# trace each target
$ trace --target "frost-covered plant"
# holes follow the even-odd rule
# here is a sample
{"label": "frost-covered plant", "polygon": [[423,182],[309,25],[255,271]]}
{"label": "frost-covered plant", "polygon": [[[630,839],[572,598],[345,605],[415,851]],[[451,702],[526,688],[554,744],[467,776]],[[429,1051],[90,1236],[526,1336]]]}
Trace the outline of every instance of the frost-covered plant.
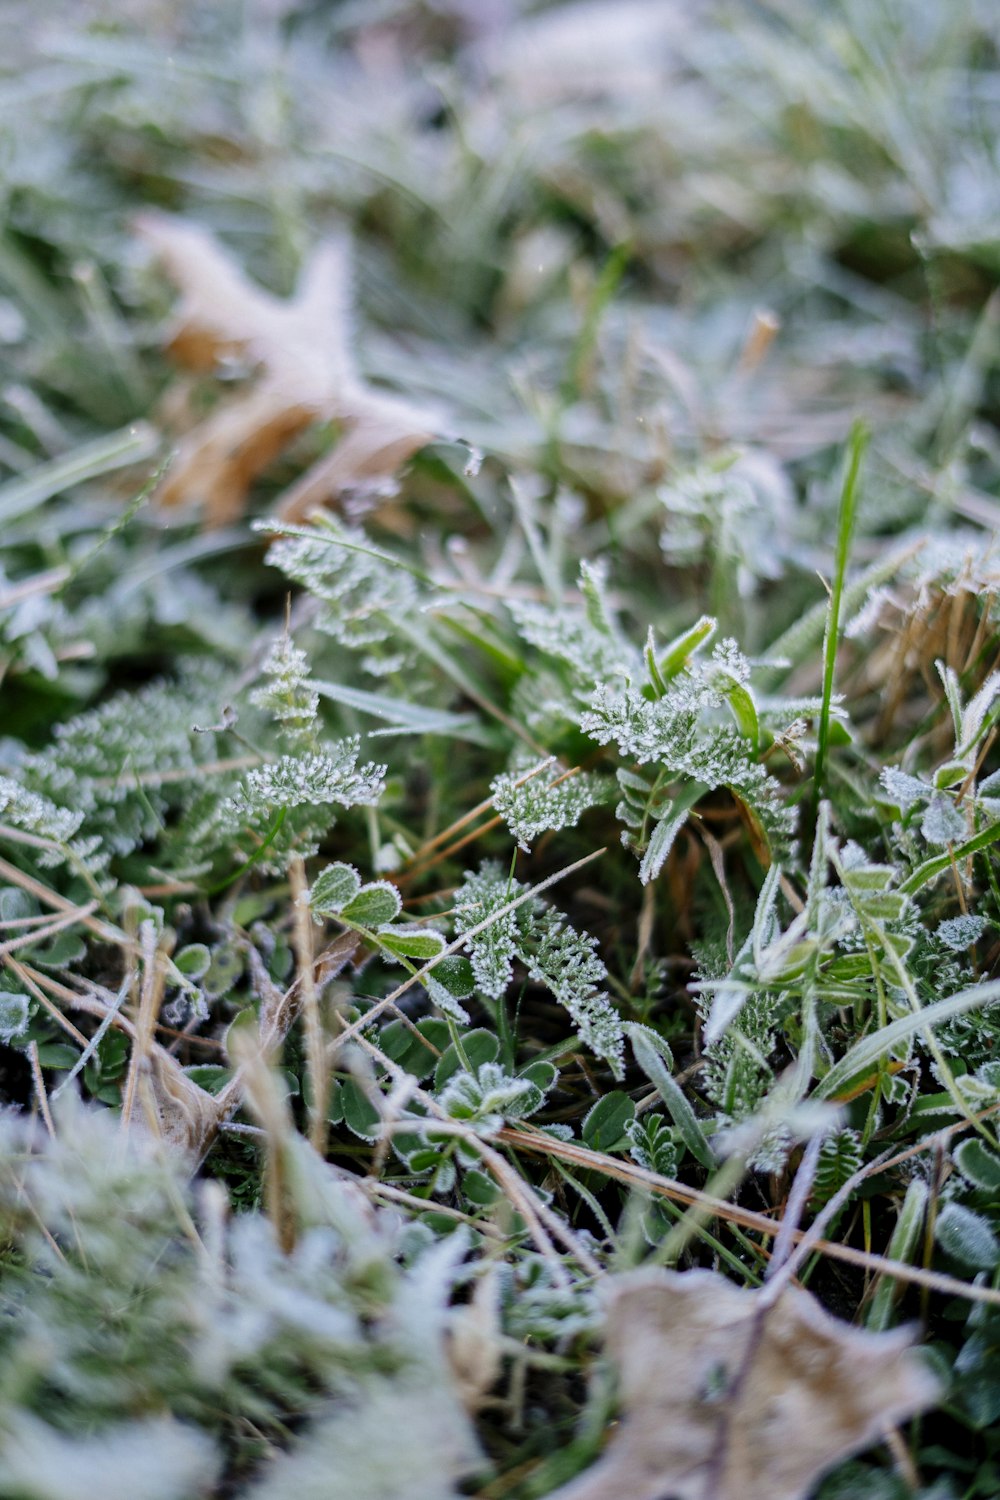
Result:
{"label": "frost-covered plant", "polygon": [[26,796],[33,794],[62,810],[62,823],[83,838],[82,858],[94,873],[103,873],[114,859],[126,856],[145,841],[156,837],[169,817],[189,804],[218,752],[214,732],[196,733],[195,724],[213,722],[225,686],[221,670],[191,663],[174,682],[157,681],[134,693],[118,693],[100,706],[56,726],[50,748],[25,755],[15,769],[15,778]]}
{"label": "frost-covered plant", "polygon": [[665,559],[674,566],[707,565],[723,587],[732,579],[740,596],[750,596],[764,581],[780,577],[794,551],[795,530],[791,488],[787,476],[766,451],[749,449],[733,452],[675,476],[657,491],[667,516],[659,541]]}
{"label": "frost-covered plant", "polygon": [[[788,849],[795,829],[795,813],[786,804],[780,785],[760,761],[760,717],[749,685],[750,667],[732,640],[719,643],[706,663],[692,659],[713,631],[715,622],[705,620],[696,631],[667,647],[659,658],[651,638],[647,650],[648,680],[619,687],[599,684],[580,720],[580,727],[600,744],[614,743],[627,763],[618,773],[623,795],[617,814],[626,825],[622,840],[642,853],[639,876],[644,883],[655,878],[662,869],[677,834],[699,799],[719,787],[726,787],[742,805],[777,858]],[[725,708],[728,722],[719,716]]]}
{"label": "frost-covered plant", "polygon": [[361,529],[349,527],[333,516],[322,515],[309,527],[265,525],[264,530],[281,533],[268,550],[268,561],[288,577],[304,586],[321,605],[314,625],[346,648],[363,651],[363,667],[376,677],[397,671],[409,658],[398,628],[420,606],[420,589],[410,569],[374,546]]}
{"label": "frost-covered plant", "polygon": [[322,752],[312,752],[303,756],[285,755],[261,767],[249,770],[228,804],[235,819],[255,820],[270,813],[305,806],[336,804],[345,807],[376,804],[384,788],[386,765],[366,764],[359,767],[360,739],[356,736],[339,742]]}
{"label": "frost-covered plant", "polygon": [[310,682],[310,670],[306,653],[296,646],[287,633],[274,642],[261,667],[266,682],[249,695],[251,703],[269,713],[276,722],[283,737],[292,746],[312,746],[315,742],[319,695]]}
{"label": "frost-covered plant", "polygon": [[[123,1141],[109,1115],[66,1102],[56,1113],[56,1138],[47,1142],[11,1119],[3,1121],[4,1153],[0,1207],[7,1250],[0,1280],[3,1299],[0,1486],[29,1500],[84,1500],[99,1479],[123,1497],[129,1484],[165,1500],[188,1500],[222,1480],[249,1496],[286,1495],[297,1476],[296,1492],[316,1493],[323,1452],[338,1451],[337,1475],[327,1474],[322,1494],[392,1500],[400,1493],[452,1495],[452,1478],[478,1458],[477,1444],[450,1381],[443,1348],[445,1308],[464,1246],[461,1240],[425,1248],[403,1266],[405,1233],[390,1217],[377,1217],[300,1141],[289,1142],[300,1230],[292,1250],[280,1248],[269,1220],[254,1212],[228,1220],[218,1189],[208,1189],[198,1209],[186,1185],[187,1162],[160,1142],[132,1134]],[[373,1466],[367,1442],[354,1450],[344,1429],[374,1431],[391,1412],[408,1439]],[[293,1442],[285,1421],[297,1411],[299,1432]]]}
{"label": "frost-covered plant", "polygon": [[355,867],[339,862],[327,866],[319,873],[307,895],[310,908],[316,918],[331,918],[341,926],[362,935],[391,962],[400,963],[413,974],[417,965],[434,964],[433,971],[423,977],[427,992],[440,1010],[458,1021],[466,1022],[470,1018],[459,1002],[471,994],[474,986],[472,973],[467,961],[454,954],[443,954],[447,943],[444,934],[434,927],[398,921],[403,906],[397,889],[390,881],[380,880],[364,883]]}
{"label": "frost-covered plant", "polygon": [[491,999],[501,999],[511,982],[515,960],[522,964],[532,979],[548,988],[568,1013],[582,1042],[608,1062],[617,1077],[623,1071],[624,1043],[621,1021],[602,986],[608,975],[592,936],[575,931],[560,913],[538,898],[524,902],[511,911],[503,910],[529,889],[503,873],[499,865],[488,862],[476,872],[469,872],[455,897],[456,930],[460,935],[484,924],[480,932],[471,933],[466,942],[477,987]]}
{"label": "frost-covered plant", "polygon": [[530,757],[519,756],[513,769],[495,777],[490,787],[494,809],[504,820],[521,848],[528,852],[534,839],[541,833],[575,826],[586,811],[608,800],[608,783],[603,779],[588,772],[573,776],[556,769],[527,778],[525,774],[531,767]]}

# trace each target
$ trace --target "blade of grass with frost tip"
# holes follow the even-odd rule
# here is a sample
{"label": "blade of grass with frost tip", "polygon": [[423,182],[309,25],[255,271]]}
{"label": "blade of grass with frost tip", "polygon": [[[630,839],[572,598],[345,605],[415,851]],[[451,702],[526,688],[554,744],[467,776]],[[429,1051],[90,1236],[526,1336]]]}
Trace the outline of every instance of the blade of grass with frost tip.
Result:
{"label": "blade of grass with frost tip", "polygon": [[843,1091],[857,1076],[869,1073],[880,1060],[901,1042],[916,1034],[942,1024],[967,1011],[991,1005],[1000,997],[1000,980],[993,980],[964,990],[903,1017],[879,1029],[855,1044],[829,1071],[818,1084],[812,1095],[812,1099],[829,1099]]}
{"label": "blade of grass with frost tip", "polygon": [[141,462],[156,453],[161,441],[159,434],[148,424],[136,423],[108,436],[83,444],[69,453],[39,466],[29,473],[0,486],[0,523],[7,523],[31,511],[34,507],[79,484],[133,463]]}
{"label": "blade of grass with frost tip", "polygon": [[824,667],[822,700],[814,774],[814,796],[818,799],[822,794],[830,731],[830,713],[841,624],[845,577],[856,518],[858,482],[862,460],[869,436],[867,429],[861,422],[856,422],[850,434],[847,467],[840,498],[834,571],[824,639]]}

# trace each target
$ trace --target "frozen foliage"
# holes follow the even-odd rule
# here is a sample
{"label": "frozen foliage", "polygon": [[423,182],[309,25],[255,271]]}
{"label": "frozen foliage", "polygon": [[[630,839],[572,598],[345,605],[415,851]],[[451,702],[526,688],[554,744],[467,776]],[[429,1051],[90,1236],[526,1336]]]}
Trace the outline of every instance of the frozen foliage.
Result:
{"label": "frozen foliage", "polygon": [[21,1411],[8,1418],[0,1466],[0,1488],[25,1500],[90,1500],[99,1495],[104,1500],[132,1500],[140,1494],[144,1500],[191,1500],[191,1496],[205,1493],[218,1474],[221,1456],[207,1434],[169,1418],[139,1419],[112,1425],[93,1436],[70,1436],[44,1421]]}
{"label": "frozen foliage", "polygon": [[489,863],[467,877],[455,897],[457,933],[464,933],[484,922],[488,924],[466,942],[478,987],[487,995],[499,999],[511,981],[515,959],[522,963],[531,977],[548,988],[568,1012],[582,1041],[610,1063],[615,1076],[622,1076],[624,1044],[621,1022],[602,987],[608,975],[592,936],[575,931],[558,912],[539,899],[525,901],[514,910],[500,915],[504,907],[529,889],[518,881],[504,877],[498,865]]}
{"label": "frozen foliage", "polygon": [[880,773],[880,783],[894,803],[904,810],[919,802],[925,801],[932,795],[933,787],[918,778],[909,775],[894,767],[885,767]]}
{"label": "frozen foliage", "polygon": [[80,855],[94,870],[103,870],[114,857],[125,855],[160,833],[169,810],[188,806],[199,789],[204,767],[217,756],[214,733],[195,733],[196,723],[211,723],[218,715],[223,679],[220,671],[200,666],[184,670],[176,682],[157,681],[133,693],[119,693],[98,707],[56,726],[50,748],[24,756],[16,772],[22,788],[63,809],[66,829],[75,821]]}
{"label": "frozen foliage", "polygon": [[529,851],[533,840],[541,833],[575,826],[586,811],[607,799],[606,784],[599,776],[588,773],[562,779],[561,771],[544,771],[529,780],[522,779],[527,766],[522,765],[517,770],[502,773],[490,783],[494,808],[504,819],[522,850]]}
{"label": "frozen foliage", "polygon": [[29,1004],[28,997],[21,993],[4,990],[0,990],[0,1041],[8,1044],[24,1035],[27,1029],[29,1017]]}
{"label": "frozen foliage", "polygon": [[542,1090],[529,1080],[510,1076],[497,1063],[487,1062],[481,1065],[475,1074],[462,1070],[452,1075],[445,1087],[437,1096],[438,1102],[450,1117],[473,1123],[477,1132],[487,1137],[500,1129],[505,1121],[531,1116],[541,1105],[544,1097]]}
{"label": "frozen foliage", "polygon": [[[653,849],[653,857],[643,862],[642,877],[648,881],[658,873],[681,822],[698,796],[724,785],[755,814],[772,848],[779,853],[788,847],[795,829],[795,813],[783,800],[780,785],[761,764],[750,741],[733,725],[714,722],[710,712],[722,702],[714,678],[683,674],[664,697],[651,701],[635,686],[616,691],[604,686],[598,687],[580,721],[581,728],[600,744],[616,744],[622,756],[640,766],[650,765],[661,773],[660,792],[668,781],[688,782],[689,799],[673,802],[666,797],[655,803],[629,795],[644,788],[620,773],[625,798],[618,815],[636,833],[627,833],[628,840]],[[664,825],[658,841],[649,831],[650,822]],[[652,797],[654,787],[645,788]]]}
{"label": "frozen foliage", "polygon": [[[396,921],[403,907],[398,888],[384,879],[362,884],[360,873],[352,866],[339,862],[327,866],[319,873],[308,894],[309,907],[317,918],[330,917],[346,926],[366,932],[388,960],[401,963],[413,970],[438,958],[446,947],[445,935],[431,926]],[[438,1008],[458,1021],[468,1022],[468,1014],[458,1001],[472,993],[473,983],[466,962],[452,955],[443,959],[425,979],[428,993]]]}
{"label": "frozen foliage", "polygon": [[673,1179],[677,1172],[679,1154],[673,1131],[662,1114],[651,1112],[632,1120],[626,1128],[630,1154],[640,1167]]}
{"label": "frozen foliage", "polygon": [[980,915],[966,914],[942,922],[938,927],[936,934],[938,940],[955,952],[962,952],[978,941],[987,925],[986,919]]}
{"label": "frozen foliage", "polygon": [[710,555],[716,568],[724,560],[734,570],[740,595],[752,595],[764,580],[780,577],[792,550],[795,514],[791,487],[787,478],[771,455],[762,450],[745,450],[703,464],[676,477],[657,491],[668,517],[659,541],[666,560],[677,567],[704,562]]}
{"label": "frozen foliage", "polygon": [[522,640],[559,663],[570,690],[561,700],[564,710],[572,716],[575,697],[602,680],[630,675],[640,669],[640,655],[624,636],[605,599],[606,574],[604,568],[584,563],[578,584],[584,601],[580,605],[555,607],[512,600],[508,605]]}
{"label": "frozen foliage", "polygon": [[306,653],[296,646],[288,636],[284,635],[275,641],[263,663],[262,672],[268,682],[250,694],[250,702],[269,713],[278,722],[281,732],[291,745],[309,744],[314,736],[319,700],[319,695],[309,681],[310,673]]}
{"label": "frozen foliage", "polygon": [[[59,807],[47,797],[26,789],[8,777],[0,774],[0,819],[17,829],[57,845],[67,845],[79,828],[83,820],[82,812]],[[49,864],[63,858],[61,850],[47,851]]]}
{"label": "frozen foliage", "polygon": [[966,820],[950,798],[940,794],[934,794],[928,803],[921,822],[921,831],[925,840],[931,845],[945,845],[961,840],[966,833]]}
{"label": "frozen foliage", "polygon": [[265,524],[264,529],[283,532],[268,551],[268,560],[290,578],[303,585],[323,606],[315,622],[318,628],[349,649],[366,649],[365,667],[378,675],[399,668],[397,626],[417,609],[421,595],[412,573],[373,546],[363,531],[346,526],[334,516],[318,516],[313,526],[284,528]]}
{"label": "frozen foliage", "polygon": [[[0,1486],[29,1500],[87,1500],[95,1494],[191,1500],[231,1465],[249,1479],[248,1495],[335,1494],[389,1500],[408,1494],[452,1496],[450,1481],[478,1458],[475,1439],[450,1382],[443,1344],[445,1311],[462,1242],[446,1243],[401,1266],[398,1223],[376,1218],[299,1139],[288,1144],[288,1166],[300,1227],[292,1250],[279,1248],[270,1221],[253,1212],[229,1220],[213,1186],[203,1200],[199,1239],[192,1231],[187,1162],[153,1139],[120,1135],[110,1114],[87,1111],[69,1099],[57,1111],[57,1139],[40,1141],[10,1119],[2,1122],[5,1167],[0,1175],[0,1213],[5,1243],[18,1253],[4,1268],[0,1350],[7,1375],[0,1398],[3,1445]],[[288,1409],[304,1413],[293,1453],[282,1458]],[[372,1446],[391,1417],[396,1438],[373,1463]],[[332,1443],[337,1455],[335,1482],[327,1467]]]}
{"label": "frozen foliage", "polygon": [[335,803],[345,807],[376,804],[384,789],[385,765],[370,763],[357,767],[360,744],[359,737],[350,737],[332,746],[325,753],[314,752],[300,756],[284,755],[274,762],[249,771],[231,801],[232,810],[237,817],[254,817],[264,811]]}

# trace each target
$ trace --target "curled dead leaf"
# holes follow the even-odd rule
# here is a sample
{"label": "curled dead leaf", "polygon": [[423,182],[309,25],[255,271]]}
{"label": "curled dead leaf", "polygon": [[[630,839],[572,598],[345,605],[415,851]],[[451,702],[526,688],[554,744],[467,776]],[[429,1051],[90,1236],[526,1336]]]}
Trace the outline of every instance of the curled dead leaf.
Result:
{"label": "curled dead leaf", "polygon": [[935,1403],[938,1385],[904,1329],[878,1334],[856,1329],[830,1316],[810,1293],[790,1286],[770,1305],[767,1291],[740,1290],[714,1271],[675,1273],[657,1269],[640,1271],[612,1282],[607,1322],[607,1350],[618,1369],[623,1421],[606,1455],[589,1470],[548,1497],[552,1500],[804,1500],[819,1476],[838,1461],[874,1443],[894,1425]]}
{"label": "curled dead leaf", "polygon": [[181,294],[167,348],[178,361],[195,370],[210,371],[236,358],[254,371],[252,381],[183,437],[174,463],[157,495],[162,505],[201,504],[209,525],[221,525],[243,513],[250,484],[298,434],[317,420],[342,428],[341,440],[287,492],[279,509],[283,518],[296,520],[349,488],[385,483],[404,461],[436,436],[441,425],[432,413],[370,385],[358,374],[350,345],[348,248],[343,239],[320,244],[306,263],[293,297],[283,299],[254,284],[208,231],[188,220],[149,212],[136,219],[136,228]]}

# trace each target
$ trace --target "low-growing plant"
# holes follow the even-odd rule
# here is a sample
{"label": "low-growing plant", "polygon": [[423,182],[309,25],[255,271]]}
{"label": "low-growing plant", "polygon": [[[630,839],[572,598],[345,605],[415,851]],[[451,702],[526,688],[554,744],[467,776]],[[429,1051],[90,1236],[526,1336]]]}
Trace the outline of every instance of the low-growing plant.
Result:
{"label": "low-growing plant", "polygon": [[[1000,678],[994,272],[996,34],[986,7],[901,0],[773,7],[379,5],[102,5],[13,6],[0,106],[8,141],[0,254],[0,676],[6,709],[0,746],[0,1493],[14,1500],[82,1500],[86,1496],[525,1500],[604,1493],[970,1499],[1000,1494],[998,1337]],[[786,1413],[748,1467],[768,1402]]]}

